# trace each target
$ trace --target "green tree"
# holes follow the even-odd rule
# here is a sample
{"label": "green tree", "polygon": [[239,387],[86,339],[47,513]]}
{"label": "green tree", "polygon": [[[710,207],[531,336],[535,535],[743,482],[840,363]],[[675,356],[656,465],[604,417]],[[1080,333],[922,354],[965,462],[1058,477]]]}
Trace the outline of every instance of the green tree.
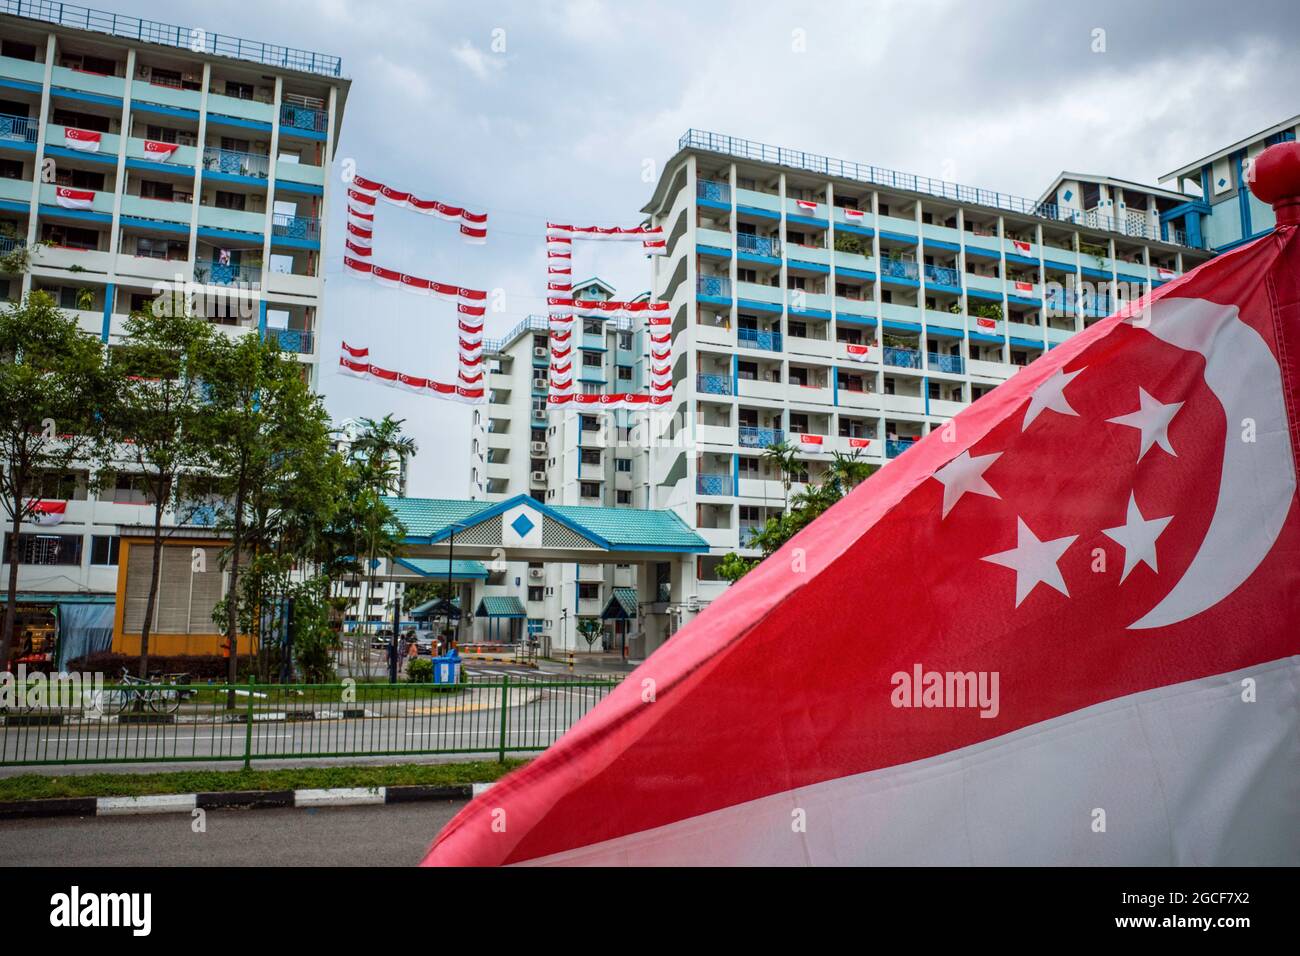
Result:
{"label": "green tree", "polygon": [[778,474],[782,483],[784,491],[783,510],[788,510],[790,502],[790,494],[794,473],[798,470],[798,466],[795,451],[787,441],[770,444],[762,453],[762,458],[774,467]]}
{"label": "green tree", "polygon": [[591,617],[583,617],[578,619],[577,628],[578,633],[586,642],[590,651],[603,632],[603,625],[599,619]]}
{"label": "green tree", "polygon": [[[207,445],[200,437],[199,418],[207,413],[203,366],[214,336],[208,321],[185,315],[158,315],[147,309],[133,314],[126,322],[124,343],[112,353],[109,371],[111,399],[104,409],[105,435],[97,457],[103,475],[110,478],[123,469],[142,479],[152,508],[152,564],[142,626],[138,675],[147,678],[150,638],[159,587],[164,540],[179,527],[191,523],[197,511],[208,504],[207,487],[199,473],[208,462]],[[170,512],[175,520],[165,528],[164,516]]]}
{"label": "green tree", "polygon": [[9,519],[9,572],[6,608],[0,639],[0,667],[7,666],[12,650],[19,562],[19,528],[31,514],[35,503],[29,497],[41,472],[65,470],[87,456],[100,421],[94,412],[104,397],[103,348],[100,340],[79,330],[76,320],[59,311],[50,295],[37,291],[0,313],[0,500]]}

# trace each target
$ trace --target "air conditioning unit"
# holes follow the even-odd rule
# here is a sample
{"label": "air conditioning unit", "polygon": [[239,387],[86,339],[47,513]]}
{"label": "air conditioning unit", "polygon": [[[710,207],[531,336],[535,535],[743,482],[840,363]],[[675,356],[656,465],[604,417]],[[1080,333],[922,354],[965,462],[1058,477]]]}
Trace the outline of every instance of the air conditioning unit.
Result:
{"label": "air conditioning unit", "polygon": [[544,454],[547,450],[547,446],[545,442],[539,441],[533,441],[530,446],[531,451],[536,454]]}
{"label": "air conditioning unit", "polygon": [[542,346],[535,346],[533,350],[534,357],[546,358],[548,354],[547,348]]}
{"label": "air conditioning unit", "polygon": [[544,569],[540,568],[531,568],[529,571],[529,578],[540,580],[544,578]]}
{"label": "air conditioning unit", "polygon": [[543,378],[533,379],[533,388],[537,390],[545,390],[548,386],[548,381]]}
{"label": "air conditioning unit", "polygon": [[546,473],[543,471],[534,471],[531,476],[534,483],[545,483],[546,479]]}

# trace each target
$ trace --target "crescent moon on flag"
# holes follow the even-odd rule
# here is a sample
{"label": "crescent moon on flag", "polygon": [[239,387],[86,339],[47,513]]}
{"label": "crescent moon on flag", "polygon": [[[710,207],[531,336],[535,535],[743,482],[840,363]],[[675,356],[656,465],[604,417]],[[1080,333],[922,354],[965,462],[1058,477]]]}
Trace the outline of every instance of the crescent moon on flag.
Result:
{"label": "crescent moon on flag", "polygon": [[[1149,331],[1162,341],[1205,357],[1205,381],[1223,406],[1227,424],[1217,505],[1203,542],[1183,576],[1153,609],[1129,626],[1129,630],[1165,627],[1187,619],[1219,603],[1246,581],[1273,548],[1291,508],[1296,489],[1296,475],[1285,405],[1281,370],[1269,346],[1254,328],[1239,320],[1237,308],[1198,299],[1167,299],[1153,305]],[[1247,419],[1254,421],[1254,441],[1246,441],[1239,432]]]}

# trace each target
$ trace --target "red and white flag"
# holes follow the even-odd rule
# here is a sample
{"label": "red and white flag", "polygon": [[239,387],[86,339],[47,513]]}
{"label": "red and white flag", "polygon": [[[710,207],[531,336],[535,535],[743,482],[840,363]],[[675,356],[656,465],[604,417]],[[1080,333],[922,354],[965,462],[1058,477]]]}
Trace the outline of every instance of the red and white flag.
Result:
{"label": "red and white flag", "polygon": [[803,200],[796,200],[796,206],[800,209],[805,211],[814,212],[817,210],[817,203]]}
{"label": "red and white flag", "polygon": [[865,218],[866,213],[862,210],[845,207],[843,211],[846,220],[860,220]]}
{"label": "red and white flag", "polygon": [[[1223,254],[1064,342],[893,460],[710,603],[550,748],[474,800],[442,830],[425,858],[426,865],[548,864],[1293,865],[1300,859],[1300,767],[1294,747],[1300,731],[1300,505],[1295,490],[1300,430],[1300,338],[1300,144],[1286,143],[1263,152],[1254,163],[1256,195],[1275,206],[1278,228],[1252,244]],[[791,634],[800,634],[798,667],[788,660]],[[1097,808],[1105,808],[1106,833],[1096,832]]]}
{"label": "red and white flag", "polygon": [[976,317],[976,323],[978,327],[988,329],[996,329],[998,323],[994,319],[986,317]]}
{"label": "red and white flag", "polygon": [[1011,240],[1012,245],[1017,253],[1024,256],[1030,256],[1032,251],[1031,245],[1029,242],[1017,240]]}
{"label": "red and white flag", "polygon": [[1017,292],[1031,293],[1034,291],[1035,287],[1034,283],[1023,281],[1015,281],[1014,286]]}
{"label": "red and white flag", "polygon": [[801,445],[821,446],[824,440],[823,436],[814,434],[801,433],[798,437]]}
{"label": "red and white flag", "polygon": [[69,187],[58,186],[56,190],[56,201],[59,206],[72,209],[91,209],[95,196],[94,191],[73,189]]}
{"label": "red and white flag", "polygon": [[147,159],[160,162],[170,162],[178,148],[178,144],[159,141],[145,140],[144,145],[144,152]]}
{"label": "red and white flag", "polygon": [[1162,267],[1158,267],[1156,271],[1158,276],[1161,280],[1167,281],[1176,278],[1177,274],[1174,270]]}
{"label": "red and white flag", "polygon": [[69,127],[64,128],[65,146],[71,149],[88,152],[99,152],[102,141],[102,132],[85,130]]}
{"label": "red and white flag", "polygon": [[868,362],[871,357],[871,346],[848,343],[846,343],[845,347],[848,359],[858,362]]}
{"label": "red and white flag", "polygon": [[29,502],[27,522],[40,526],[51,526],[61,524],[66,515],[67,502],[63,501],[42,499]]}
{"label": "red and white flag", "polygon": [[864,449],[870,446],[870,439],[850,437],[848,440],[849,447],[856,449]]}

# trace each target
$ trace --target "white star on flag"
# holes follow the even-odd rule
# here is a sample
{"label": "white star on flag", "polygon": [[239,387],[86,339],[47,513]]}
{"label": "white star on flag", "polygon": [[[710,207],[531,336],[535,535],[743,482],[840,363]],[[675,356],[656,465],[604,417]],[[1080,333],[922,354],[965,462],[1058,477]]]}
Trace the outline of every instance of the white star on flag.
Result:
{"label": "white star on flag", "polygon": [[1079,535],[1074,535],[1048,541],[1040,541],[1021,518],[1017,516],[1017,544],[1014,549],[987,556],[981,559],[1016,571],[1016,608],[1038,583],[1045,583],[1068,597],[1069,593],[1057,564],[1063,554]]}
{"label": "white star on flag", "polygon": [[1109,422],[1139,429],[1141,434],[1141,441],[1138,456],[1139,462],[1153,445],[1157,444],[1171,455],[1177,457],[1168,437],[1167,431],[1172,419],[1182,407],[1183,403],[1163,404],[1139,387],[1139,409],[1129,414],[1106,420]]}
{"label": "white star on flag", "polygon": [[1135,495],[1131,492],[1124,526],[1102,530],[1104,534],[1123,547],[1126,555],[1121,580],[1121,584],[1138,563],[1144,563],[1154,572],[1158,572],[1157,564],[1156,541],[1172,519],[1173,515],[1149,520],[1143,517],[1136,503]]}
{"label": "white star on flag", "polygon": [[999,494],[991,487],[983,476],[984,472],[1001,456],[1001,452],[972,457],[969,451],[965,451],[934,473],[933,477],[944,486],[942,517],[947,515],[964,494],[972,493],[1000,499]]}
{"label": "white star on flag", "polygon": [[1069,374],[1060,369],[1047,379],[1031,394],[1029,404],[1022,425],[1022,432],[1026,430],[1042,410],[1049,409],[1065,415],[1075,416],[1079,415],[1069,404],[1063,393],[1066,386],[1085,369],[1079,369]]}

